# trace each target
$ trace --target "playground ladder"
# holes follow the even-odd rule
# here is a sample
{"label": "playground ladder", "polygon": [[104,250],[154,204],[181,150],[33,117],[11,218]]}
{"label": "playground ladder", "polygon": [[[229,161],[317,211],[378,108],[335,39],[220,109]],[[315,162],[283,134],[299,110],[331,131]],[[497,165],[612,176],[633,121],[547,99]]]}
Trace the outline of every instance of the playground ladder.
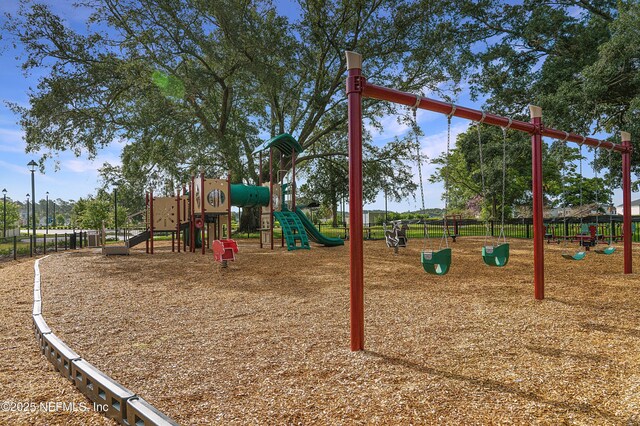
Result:
{"label": "playground ladder", "polygon": [[281,225],[284,236],[287,243],[287,249],[290,251],[300,249],[310,249],[310,246],[308,236],[301,221],[295,213],[290,211],[282,211],[280,212],[274,212],[274,215]]}

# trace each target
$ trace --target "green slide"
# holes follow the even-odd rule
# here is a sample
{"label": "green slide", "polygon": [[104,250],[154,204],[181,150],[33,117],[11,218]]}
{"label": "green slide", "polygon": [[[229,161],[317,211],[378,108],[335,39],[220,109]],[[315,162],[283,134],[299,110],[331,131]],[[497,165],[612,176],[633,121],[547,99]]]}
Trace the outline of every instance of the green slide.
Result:
{"label": "green slide", "polygon": [[304,226],[307,232],[309,239],[319,244],[330,247],[344,245],[344,241],[340,238],[336,238],[328,237],[322,234],[315,226],[311,221],[304,213],[300,208],[296,208],[296,214]]}

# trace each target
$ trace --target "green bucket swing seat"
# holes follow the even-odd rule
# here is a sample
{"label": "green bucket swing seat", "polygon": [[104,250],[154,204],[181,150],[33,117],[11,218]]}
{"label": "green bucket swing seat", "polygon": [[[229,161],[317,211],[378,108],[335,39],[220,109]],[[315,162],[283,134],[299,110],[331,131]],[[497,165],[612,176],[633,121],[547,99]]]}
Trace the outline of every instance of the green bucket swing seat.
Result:
{"label": "green bucket swing seat", "polygon": [[421,262],[426,273],[437,275],[444,275],[448,273],[451,262],[451,248],[446,248],[438,251],[423,251],[421,254]]}
{"label": "green bucket swing seat", "polygon": [[509,243],[504,243],[497,246],[482,246],[482,257],[485,264],[489,266],[502,267],[506,266],[508,262],[509,258]]}
{"label": "green bucket swing seat", "polygon": [[563,252],[562,257],[568,260],[582,260],[584,259],[586,255],[586,251],[579,251],[574,254],[564,253]]}
{"label": "green bucket swing seat", "polygon": [[595,252],[599,254],[611,255],[612,254],[616,251],[616,247],[610,246],[609,246],[602,249],[596,249]]}

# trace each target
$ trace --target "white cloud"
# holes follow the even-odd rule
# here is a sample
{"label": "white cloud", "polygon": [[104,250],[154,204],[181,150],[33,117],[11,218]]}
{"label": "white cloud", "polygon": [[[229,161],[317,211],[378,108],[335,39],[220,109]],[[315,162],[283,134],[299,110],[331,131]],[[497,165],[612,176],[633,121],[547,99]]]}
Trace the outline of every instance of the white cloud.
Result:
{"label": "white cloud", "polygon": [[6,128],[0,128],[0,152],[17,153],[24,153],[25,151],[26,145],[23,138],[25,133],[22,130]]}
{"label": "white cloud", "polygon": [[68,159],[61,162],[61,171],[64,171],[74,173],[85,174],[89,173],[96,176],[98,171],[106,161],[113,165],[121,165],[121,161],[120,158],[112,155],[98,155],[94,160],[90,160],[79,158]]}

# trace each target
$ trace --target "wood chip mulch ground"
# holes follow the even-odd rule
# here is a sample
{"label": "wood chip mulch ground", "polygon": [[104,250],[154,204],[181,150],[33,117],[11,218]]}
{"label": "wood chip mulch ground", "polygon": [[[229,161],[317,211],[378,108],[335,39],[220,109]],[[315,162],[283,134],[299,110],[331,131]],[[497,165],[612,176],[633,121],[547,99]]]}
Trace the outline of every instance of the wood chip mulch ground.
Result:
{"label": "wood chip mulch ground", "polygon": [[[511,260],[506,268],[485,267],[479,255],[482,240],[466,238],[455,244],[451,272],[443,277],[426,275],[419,264],[420,241],[410,240],[410,247],[396,256],[380,241],[365,241],[366,352],[349,352],[349,246],[334,248],[314,247],[309,251],[260,250],[254,240],[241,240],[238,261],[222,271],[209,254],[172,253],[165,243],[153,256],[136,249],[129,257],[104,257],[92,251],[58,254],[41,261],[43,313],[50,327],[76,352],[182,424],[354,424],[490,424],[497,423],[640,424],[640,304],[638,275],[622,275],[622,253],[606,256],[590,253],[583,262],[562,260],[560,246],[546,245],[546,300],[533,301],[531,241],[512,241]],[[3,398],[83,398],[72,386],[57,375],[37,351],[30,325],[32,262],[2,268],[3,309],[9,316],[2,324],[2,344],[5,363],[1,373],[17,381],[0,383]],[[44,424],[66,424],[70,417],[50,416]],[[102,421],[86,416],[86,423]],[[19,365],[9,358],[20,355]]]}
{"label": "wood chip mulch ground", "polygon": [[0,425],[115,425],[94,410],[92,404],[80,393],[76,391],[71,382],[61,377],[41,354],[35,339],[32,326],[33,288],[34,271],[32,259],[25,259],[15,262],[0,264]]}

